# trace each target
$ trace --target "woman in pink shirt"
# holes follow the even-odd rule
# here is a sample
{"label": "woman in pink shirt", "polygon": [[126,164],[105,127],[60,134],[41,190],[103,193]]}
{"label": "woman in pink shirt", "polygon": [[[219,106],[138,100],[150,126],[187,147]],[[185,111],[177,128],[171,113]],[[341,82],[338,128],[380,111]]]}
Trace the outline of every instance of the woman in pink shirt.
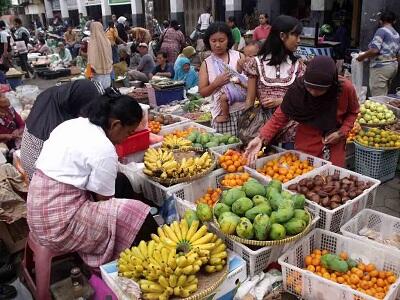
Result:
{"label": "woman in pink shirt", "polygon": [[266,40],[269,35],[271,28],[271,27],[268,23],[268,14],[264,13],[263,13],[259,15],[259,21],[260,25],[256,27],[253,33],[253,40],[257,41],[261,41]]}

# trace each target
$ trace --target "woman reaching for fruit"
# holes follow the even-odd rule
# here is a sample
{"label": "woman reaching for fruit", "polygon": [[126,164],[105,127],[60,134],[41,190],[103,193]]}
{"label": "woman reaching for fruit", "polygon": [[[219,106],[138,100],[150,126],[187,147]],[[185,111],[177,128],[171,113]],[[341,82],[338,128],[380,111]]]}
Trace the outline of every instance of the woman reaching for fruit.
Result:
{"label": "woman reaching for fruit", "polygon": [[359,112],[359,105],[355,89],[348,80],[338,77],[336,66],[332,58],[324,56],[316,56],[308,65],[304,76],[297,79],[287,92],[280,107],[276,110],[273,116],[261,129],[259,135],[249,143],[245,154],[251,162],[255,160],[263,143],[269,144],[276,134],[291,120],[299,122],[295,139],[295,149],[308,154],[329,160],[335,165],[344,167],[345,159],[345,149],[346,137],[352,128]]}
{"label": "woman reaching for fruit", "polygon": [[157,231],[157,224],[149,213],[150,207],[140,201],[114,198],[116,180],[118,168],[118,158],[114,145],[122,142],[137,128],[142,119],[142,111],[138,103],[127,96],[112,96],[104,95],[89,104],[87,111],[88,118],[79,118],[66,121],[53,130],[49,138],[44,144],[42,151],[36,163],[36,170],[31,181],[27,201],[27,209],[28,223],[32,234],[40,244],[56,251],[68,253],[76,251],[89,266],[97,267],[116,258],[121,251],[141,240],[150,240],[150,234]]}

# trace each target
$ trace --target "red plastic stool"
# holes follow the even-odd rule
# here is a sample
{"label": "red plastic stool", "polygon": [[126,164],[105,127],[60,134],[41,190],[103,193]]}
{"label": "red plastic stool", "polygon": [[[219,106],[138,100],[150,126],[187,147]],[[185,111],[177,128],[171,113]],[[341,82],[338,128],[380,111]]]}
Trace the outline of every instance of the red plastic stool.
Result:
{"label": "red plastic stool", "polygon": [[[37,240],[33,236],[30,231],[26,244],[25,249],[24,258],[22,262],[22,275],[33,295],[35,299],[40,300],[51,300],[50,285],[51,265],[53,258],[63,256],[67,253],[62,253],[53,251],[39,244]],[[35,271],[35,279],[34,281],[30,273],[33,268]]]}

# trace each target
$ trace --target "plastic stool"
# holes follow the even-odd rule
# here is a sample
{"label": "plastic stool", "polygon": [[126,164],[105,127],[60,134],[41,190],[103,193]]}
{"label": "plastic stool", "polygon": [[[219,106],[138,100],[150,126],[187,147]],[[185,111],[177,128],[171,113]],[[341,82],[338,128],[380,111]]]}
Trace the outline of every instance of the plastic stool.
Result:
{"label": "plastic stool", "polygon": [[[67,253],[62,253],[53,251],[39,244],[30,231],[26,244],[25,249],[24,258],[22,262],[22,275],[33,295],[35,299],[40,300],[51,300],[50,285],[51,265],[53,258],[65,255]],[[29,271],[30,270],[35,269],[35,279],[34,281]]]}

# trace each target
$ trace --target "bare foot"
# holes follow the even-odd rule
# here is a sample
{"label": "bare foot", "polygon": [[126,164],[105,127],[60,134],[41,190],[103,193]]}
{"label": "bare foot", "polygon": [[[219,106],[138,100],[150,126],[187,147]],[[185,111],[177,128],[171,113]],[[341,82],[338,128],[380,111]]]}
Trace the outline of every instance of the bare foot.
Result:
{"label": "bare foot", "polygon": [[223,123],[229,121],[229,115],[220,115],[216,117],[215,120],[216,123]]}

